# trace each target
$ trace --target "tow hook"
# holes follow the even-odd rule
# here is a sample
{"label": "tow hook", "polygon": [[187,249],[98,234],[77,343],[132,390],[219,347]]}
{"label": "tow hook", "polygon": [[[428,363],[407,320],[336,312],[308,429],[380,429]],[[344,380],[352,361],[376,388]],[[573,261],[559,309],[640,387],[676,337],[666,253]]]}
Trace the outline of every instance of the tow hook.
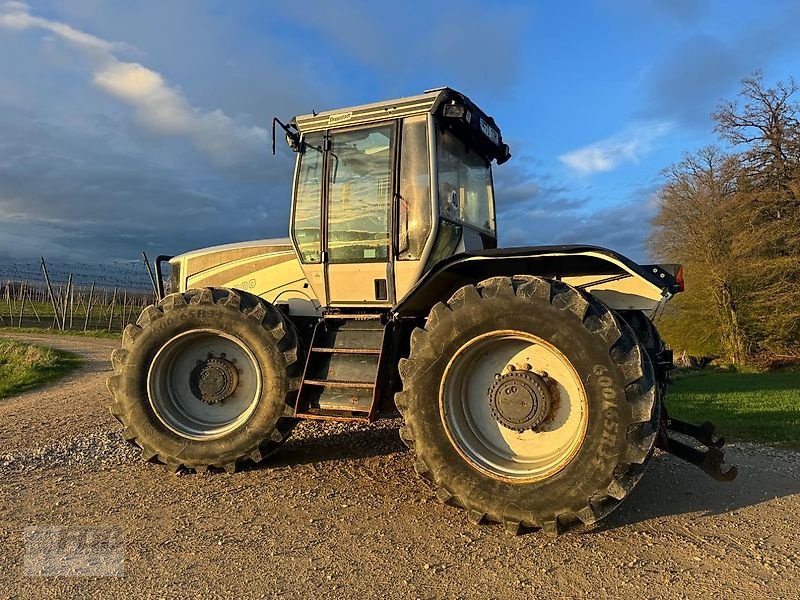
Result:
{"label": "tow hook", "polygon": [[[723,437],[714,438],[715,426],[707,421],[698,426],[666,416],[661,422],[660,432],[656,443],[657,447],[686,461],[697,466],[710,476],[719,481],[733,481],[739,472],[736,466],[731,466],[727,471],[723,471],[724,455],[722,448],[726,442]],[[707,449],[700,449],[679,441],[669,435],[669,431],[688,436],[703,445]]]}

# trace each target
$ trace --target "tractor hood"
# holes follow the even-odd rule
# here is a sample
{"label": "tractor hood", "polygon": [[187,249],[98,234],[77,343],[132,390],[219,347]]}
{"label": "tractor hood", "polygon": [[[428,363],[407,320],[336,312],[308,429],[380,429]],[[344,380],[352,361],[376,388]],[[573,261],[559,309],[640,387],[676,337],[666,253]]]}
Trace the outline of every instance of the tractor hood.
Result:
{"label": "tractor hood", "polygon": [[[240,280],[248,282],[251,274],[271,266],[290,261],[295,260],[295,253],[289,238],[276,238],[215,246],[196,250],[174,257],[169,261],[171,266],[171,290],[184,290],[190,287],[208,287],[230,285],[232,281]],[[236,285],[247,290],[249,286]]]}

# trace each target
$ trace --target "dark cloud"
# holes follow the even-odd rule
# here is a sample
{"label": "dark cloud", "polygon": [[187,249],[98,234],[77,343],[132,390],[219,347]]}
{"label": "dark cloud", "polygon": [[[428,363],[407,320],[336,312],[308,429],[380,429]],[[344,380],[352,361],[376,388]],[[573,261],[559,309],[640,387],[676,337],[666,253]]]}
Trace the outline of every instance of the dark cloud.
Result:
{"label": "dark cloud", "polygon": [[656,184],[633,189],[628,200],[614,206],[598,208],[586,198],[576,197],[567,190],[558,186],[538,186],[530,197],[509,206],[504,203],[502,187],[498,188],[498,228],[502,246],[518,246],[564,244],[588,244],[610,248],[634,260],[649,261],[650,251],[646,244],[650,233],[650,222],[655,214],[654,194],[658,188]]}
{"label": "dark cloud", "polygon": [[159,152],[152,156],[136,151],[125,151],[124,126],[114,127],[115,139],[109,139],[107,117],[95,123],[83,119],[80,133],[62,124],[40,120],[20,111],[0,110],[0,129],[5,133],[0,142],[0,252],[8,255],[29,256],[49,254],[65,259],[84,260],[90,258],[105,260],[129,258],[142,249],[166,253],[175,253],[198,247],[236,240],[286,235],[291,165],[286,154],[276,158],[269,169],[262,169],[276,180],[264,179],[251,183],[239,179],[234,188],[229,175],[202,168],[203,158],[190,148],[183,149],[200,167],[178,172],[159,163]]}
{"label": "dark cloud", "polygon": [[494,167],[493,172],[494,184],[497,201],[497,211],[506,213],[523,209],[544,198],[563,197],[569,192],[566,185],[554,181],[540,161],[523,156],[503,165]]}
{"label": "dark cloud", "polygon": [[[62,260],[118,260],[134,258],[142,248],[151,253],[176,253],[213,244],[287,235],[292,155],[281,145],[277,157],[270,157],[265,114],[285,114],[289,101],[298,99],[311,73],[296,72],[277,55],[271,73],[284,83],[290,73],[294,79],[260,95],[263,127],[255,127],[255,117],[239,112],[234,104],[208,104],[209,96],[199,93],[201,107],[185,94],[184,83],[205,77],[213,88],[228,70],[223,52],[214,59],[214,49],[227,43],[212,36],[202,39],[215,25],[208,17],[203,24],[191,15],[201,12],[186,5],[186,22],[198,25],[190,41],[172,18],[171,28],[157,27],[155,22],[135,18],[123,8],[114,22],[108,5],[100,3],[92,25],[70,20],[70,24],[111,40],[126,39],[125,26],[138,43],[147,40],[138,36],[150,27],[151,41],[169,39],[180,47],[185,41],[194,52],[172,52],[179,56],[202,55],[207,65],[184,65],[191,76],[173,78],[141,67],[139,71],[162,79],[157,91],[176,107],[192,119],[187,135],[170,135],[146,124],[138,111],[91,83],[99,60],[112,65],[137,65],[116,57],[159,63],[154,57],[137,49],[85,54],[87,48],[61,35],[52,35],[36,27],[0,30],[0,257],[7,259],[44,255]],[[259,56],[246,76],[251,81],[259,80],[256,70],[269,61]],[[65,4],[75,11],[96,3],[91,1]],[[148,14],[174,11],[159,4]]]}
{"label": "dark cloud", "polygon": [[[51,32],[2,30],[0,37],[0,256],[50,254],[78,260],[131,258],[140,251],[174,253],[217,243],[286,235],[292,157],[287,151],[271,159],[265,134],[271,115],[284,116],[419,91],[427,85],[452,84],[490,104],[512,92],[528,66],[522,63],[524,34],[532,12],[522,0],[499,9],[476,0],[431,3],[417,0],[379,11],[366,0],[341,5],[315,0],[300,5],[286,0],[275,3],[268,20],[261,3],[236,3],[236,10],[202,9],[192,0],[150,3],[147,10],[125,0],[53,0],[44,2],[43,14],[106,40],[125,42],[129,48],[114,52],[119,64],[140,64],[163,77],[164,87],[198,113],[201,126],[220,125],[219,141],[239,139],[224,130],[259,132],[240,154],[215,147],[214,129],[204,129],[201,137],[171,135],[142,125],[141,107],[109,95],[92,83],[95,64]],[[706,1],[662,0],[643,8],[655,20],[665,14],[686,31],[676,36],[673,48],[644,75],[641,86],[642,107],[636,117],[710,129],[708,115],[719,100],[734,94],[739,79],[792,46],[798,14],[790,3],[776,3],[761,23],[749,23],[723,38],[701,30],[711,22]],[[547,175],[549,167],[521,156],[515,146],[515,160],[495,170],[502,244],[592,243],[609,246],[640,259],[649,254],[643,245],[652,211],[647,188],[632,192],[628,202],[596,210],[589,199]],[[249,16],[256,34],[244,27]]]}
{"label": "dark cloud", "polygon": [[348,3],[346,7],[323,0],[310,0],[304,3],[302,11],[298,11],[296,2],[288,0],[275,3],[284,17],[288,19],[299,29],[312,32],[328,46],[333,56],[343,53],[369,70],[369,80],[363,82],[368,89],[370,81],[380,81],[383,87],[407,93],[410,85],[425,87],[448,85],[469,91],[480,89],[484,98],[504,96],[517,79],[524,66],[520,61],[523,31],[530,21],[532,11],[525,2],[509,2],[501,10],[475,0],[447,0],[434,3],[416,0],[393,5],[388,14],[377,14],[374,3],[364,0]]}
{"label": "dark cloud", "polygon": [[709,114],[722,97],[731,89],[742,75],[742,62],[736,50],[715,37],[707,35],[697,35],[685,41],[673,50],[662,63],[654,67],[646,79],[645,88],[646,103],[645,116],[666,118],[690,125],[707,124]]}
{"label": "dark cloud", "polygon": [[[732,31],[722,39],[717,35],[703,31],[698,31],[682,38],[663,58],[646,72],[641,84],[642,100],[641,116],[647,118],[670,119],[682,125],[706,130],[710,128],[709,115],[721,101],[735,94],[741,79],[751,74],[755,69],[764,68],[777,56],[785,52],[797,50],[797,24],[800,20],[800,7],[797,3],[778,2],[770,5],[762,21],[748,22],[738,30]],[[786,78],[789,73],[774,73],[774,78]],[[682,3],[664,2],[677,10]]]}
{"label": "dark cloud", "polygon": [[[33,257],[45,254],[64,260],[117,260],[134,258],[142,248],[151,253],[176,253],[212,244],[287,235],[292,155],[284,149],[271,158],[266,134],[272,115],[285,117],[351,102],[363,90],[372,99],[417,90],[419,80],[470,85],[484,89],[507,88],[514,81],[525,3],[502,16],[474,2],[400,6],[396,20],[381,17],[366,2],[346,9],[306,6],[301,19],[294,4],[284,3],[282,14],[266,21],[261,3],[241,3],[233,11],[200,9],[193,1],[154,3],[145,10],[126,1],[48,0],[29,12],[50,22],[69,26],[84,39],[36,23],[0,31],[0,258]],[[181,131],[168,131],[161,125],[188,121]],[[297,45],[300,39],[317,44],[314,53]],[[258,34],[245,32],[249,14]],[[178,117],[164,120],[156,108]],[[141,91],[150,78],[152,94]],[[527,193],[518,188],[512,192],[521,198]],[[354,86],[358,77],[371,79]]]}
{"label": "dark cloud", "polygon": [[[204,110],[221,109],[245,124],[267,125],[274,114],[289,117],[298,112],[311,112],[310,99],[328,97],[336,106],[343,95],[343,82],[337,80],[324,63],[311,61],[303,48],[299,48],[291,30],[276,18],[265,19],[262,2],[239,2],[229,11],[201,6],[194,0],[177,0],[149,3],[146,10],[127,0],[63,0],[55,3],[54,10],[59,17],[79,28],[96,33],[105,38],[124,41],[138,51],[123,53],[122,58],[139,62],[161,73],[171,81],[177,82],[193,104]],[[259,34],[254,36],[251,27],[257,27]]]}

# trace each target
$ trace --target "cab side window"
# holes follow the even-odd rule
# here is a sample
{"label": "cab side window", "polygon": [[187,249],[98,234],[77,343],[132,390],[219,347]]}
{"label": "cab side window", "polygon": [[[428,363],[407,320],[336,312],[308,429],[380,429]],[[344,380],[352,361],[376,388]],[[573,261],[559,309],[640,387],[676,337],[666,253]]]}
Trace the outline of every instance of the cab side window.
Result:
{"label": "cab side window", "polygon": [[431,230],[430,169],[426,119],[424,116],[404,120],[401,139],[401,159],[400,174],[398,240],[398,260],[419,260]]}

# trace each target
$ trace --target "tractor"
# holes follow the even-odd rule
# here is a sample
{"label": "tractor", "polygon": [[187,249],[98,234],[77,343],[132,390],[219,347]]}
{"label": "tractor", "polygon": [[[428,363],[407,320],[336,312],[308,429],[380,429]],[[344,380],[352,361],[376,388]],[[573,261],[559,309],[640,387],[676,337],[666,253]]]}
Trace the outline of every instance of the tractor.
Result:
{"label": "tractor", "polygon": [[[125,439],[141,448],[142,459],[187,472],[234,471],[243,464],[260,462],[280,448],[300,419],[363,422],[402,417],[399,435],[414,454],[414,470],[430,484],[440,502],[465,509],[469,522],[499,522],[509,533],[538,528],[554,534],[575,525],[595,523],[610,513],[632,491],[657,447],[689,461],[721,481],[736,477],[735,466],[724,471],[722,445],[711,424],[694,425],[672,418],[664,407],[672,356],[652,322],[667,301],[684,288],[678,265],[640,265],[613,251],[587,244],[498,248],[492,164],[502,165],[512,156],[497,124],[465,95],[446,87],[409,97],[273,121],[273,154],[277,124],[296,156],[288,238],[224,245],[156,259],[157,300],[123,331],[122,347],[112,353],[111,412],[122,425]],[[169,294],[160,270],[169,262]]]}

